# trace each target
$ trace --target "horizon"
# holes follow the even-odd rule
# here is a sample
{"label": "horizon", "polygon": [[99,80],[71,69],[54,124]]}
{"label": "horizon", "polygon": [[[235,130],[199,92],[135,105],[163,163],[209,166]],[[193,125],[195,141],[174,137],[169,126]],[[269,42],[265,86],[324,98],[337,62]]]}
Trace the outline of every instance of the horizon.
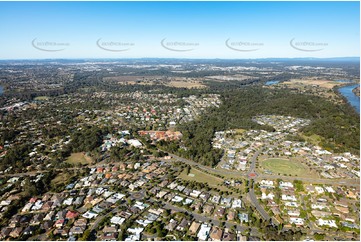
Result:
{"label": "horizon", "polygon": [[0,60],[55,59],[129,59],[152,58],[188,59],[251,59],[302,58],[360,58],[360,27],[359,23],[360,13],[360,2],[0,2],[0,23],[0,30],[7,35],[0,40]]}
{"label": "horizon", "polygon": [[36,59],[38,58],[10,59],[0,59],[0,61],[35,61],[58,60],[138,60],[147,59],[156,60],[160,59],[173,60],[278,60],[276,59],[283,60],[290,60],[288,59],[295,60],[338,60],[347,59],[348,61],[352,60],[356,60],[360,61],[361,59],[359,56],[347,56],[343,57],[278,57],[256,58],[189,58],[185,57],[181,58],[171,57],[129,57],[127,58],[107,57],[91,58],[93,57],[85,58],[80,57],[68,58],[42,58]]}

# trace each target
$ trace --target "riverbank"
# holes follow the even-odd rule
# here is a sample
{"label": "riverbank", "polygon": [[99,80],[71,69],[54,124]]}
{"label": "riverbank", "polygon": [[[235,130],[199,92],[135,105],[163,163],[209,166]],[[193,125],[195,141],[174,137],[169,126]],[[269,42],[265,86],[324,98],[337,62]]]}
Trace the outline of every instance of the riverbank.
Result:
{"label": "riverbank", "polygon": [[351,91],[357,96],[360,97],[360,86],[355,88]]}
{"label": "riverbank", "polygon": [[273,80],[272,81],[268,81],[264,84],[267,86],[274,85],[272,84],[277,84],[281,81]]}
{"label": "riverbank", "polygon": [[361,114],[360,113],[360,96],[355,94],[354,91],[354,89],[358,89],[360,88],[360,84],[353,84],[351,85],[346,85],[339,88],[338,87],[338,92],[344,97],[345,97],[350,105],[356,109],[357,113]]}

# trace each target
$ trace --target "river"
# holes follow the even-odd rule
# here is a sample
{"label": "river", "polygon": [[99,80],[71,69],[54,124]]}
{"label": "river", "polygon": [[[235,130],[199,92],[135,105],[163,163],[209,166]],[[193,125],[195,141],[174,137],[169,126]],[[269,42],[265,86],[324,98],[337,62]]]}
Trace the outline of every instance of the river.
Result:
{"label": "river", "polygon": [[273,81],[268,81],[264,84],[268,86],[271,85],[279,83],[279,81],[275,80],[271,80]]}
{"label": "river", "polygon": [[359,114],[360,114],[360,97],[354,94],[352,90],[355,88],[360,86],[360,84],[354,84],[352,85],[344,86],[338,89],[341,94],[345,97],[350,104],[350,105],[354,107]]}

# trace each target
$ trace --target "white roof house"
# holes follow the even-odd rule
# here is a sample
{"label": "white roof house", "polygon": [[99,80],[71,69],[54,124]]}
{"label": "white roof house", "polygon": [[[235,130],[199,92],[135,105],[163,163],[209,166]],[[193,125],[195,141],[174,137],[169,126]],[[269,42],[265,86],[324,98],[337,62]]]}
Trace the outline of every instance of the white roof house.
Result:
{"label": "white roof house", "polygon": [[318,194],[324,193],[324,189],[323,188],[319,186],[315,186],[315,190],[316,190]]}
{"label": "white roof house", "polygon": [[327,192],[331,193],[335,193],[335,191],[332,187],[328,186],[325,187],[325,188]]}
{"label": "white roof house", "polygon": [[145,228],[138,227],[136,228],[129,228],[128,227],[127,232],[131,234],[131,235],[126,238],[125,241],[138,241],[140,240],[140,236],[142,232],[144,229]]}
{"label": "white roof house", "polygon": [[72,205],[73,199],[71,196],[70,198],[68,198],[63,201],[63,205],[67,205],[68,206]]}
{"label": "white roof house", "polygon": [[232,208],[242,208],[242,203],[241,199],[234,199],[232,204]]}
{"label": "white roof house", "polygon": [[282,188],[280,189],[285,188],[293,188],[293,184],[291,182],[287,182],[281,181],[279,183],[279,188]]}
{"label": "white roof house", "polygon": [[173,197],[171,201],[174,202],[180,202],[184,199],[182,197],[175,195],[177,196]]}
{"label": "white roof house", "polygon": [[126,219],[118,216],[113,216],[110,221],[111,223],[121,225],[125,220]]}
{"label": "white roof house", "polygon": [[313,209],[317,209],[321,210],[328,207],[324,205],[319,203],[315,203],[317,204],[311,204],[311,208]]}
{"label": "white roof house", "polygon": [[91,219],[96,217],[99,215],[96,213],[91,211],[87,211],[86,213],[82,215],[85,219],[86,218]]}
{"label": "white roof house", "polygon": [[274,185],[273,181],[269,180],[261,180],[260,185],[264,187],[266,187],[273,188],[274,186]]}
{"label": "white roof house", "polygon": [[296,197],[293,195],[288,195],[282,194],[282,200],[287,201],[297,201]]}
{"label": "white roof house", "polygon": [[285,206],[290,207],[298,207],[298,204],[295,202],[287,202],[286,201]]}
{"label": "white roof house", "polygon": [[299,226],[303,226],[304,224],[304,219],[296,217],[290,217],[290,218],[289,220],[291,224],[293,223]]}
{"label": "white roof house", "polygon": [[200,191],[194,190],[190,193],[191,198],[192,197],[198,198],[198,196],[202,193]]}
{"label": "white roof house", "polygon": [[275,195],[273,193],[269,193],[267,196],[266,193],[262,193],[262,197],[261,198],[262,200],[266,199],[273,200]]}
{"label": "white roof house", "polygon": [[288,210],[287,214],[290,216],[298,217],[300,215],[300,211],[298,210]]}
{"label": "white roof house", "polygon": [[139,141],[135,139],[131,139],[127,141],[129,145],[133,146],[137,148],[137,147],[141,147],[142,145],[143,144]]}
{"label": "white roof house", "polygon": [[38,202],[37,200],[31,209],[32,210],[40,210],[43,205],[43,202],[40,200],[38,200]]}
{"label": "white roof house", "polygon": [[327,220],[319,219],[318,221],[318,225],[321,226],[325,226],[338,228],[337,227],[335,220]]}
{"label": "white roof house", "polygon": [[193,203],[193,199],[186,198],[184,202],[182,203],[185,205]]}
{"label": "white roof house", "polygon": [[209,235],[210,229],[211,231],[211,226],[210,226],[207,224],[202,224],[198,233],[197,236],[199,240],[206,241]]}

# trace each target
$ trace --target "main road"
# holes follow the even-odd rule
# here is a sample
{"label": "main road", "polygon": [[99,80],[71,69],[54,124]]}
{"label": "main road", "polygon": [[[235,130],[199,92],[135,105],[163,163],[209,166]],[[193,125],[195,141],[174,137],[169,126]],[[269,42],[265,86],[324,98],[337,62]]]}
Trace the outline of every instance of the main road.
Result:
{"label": "main road", "polygon": [[[360,179],[320,179],[297,177],[276,175],[258,174],[256,178],[255,176],[255,180],[264,179],[272,179],[274,180],[279,179],[291,181],[296,180],[300,180],[308,183],[319,184],[323,184],[339,186],[351,186],[359,188],[360,186]],[[196,166],[211,173],[217,174],[222,176],[226,175],[230,175],[236,177],[249,178],[247,173],[245,172],[226,170],[220,170],[205,166],[188,159],[180,157],[174,154],[167,152],[174,159],[190,165]],[[48,172],[48,170],[40,170],[36,171],[33,171],[21,173],[12,173],[0,174],[0,178],[9,177],[16,177],[33,176],[44,173]],[[76,167],[57,169],[53,170],[61,172],[67,171],[78,170],[88,168],[94,168],[102,165],[102,163],[98,163],[93,165],[88,165],[80,167]],[[260,152],[261,151],[257,151],[253,157],[251,163],[250,171],[255,172],[255,163],[256,159]],[[164,161],[168,161],[170,160],[162,159]]]}
{"label": "main road", "polygon": [[[261,148],[254,154],[251,160],[250,168],[248,174],[242,173],[238,171],[219,170],[206,166],[197,163],[191,160],[184,158],[178,156],[174,154],[168,152],[169,155],[174,159],[190,165],[197,166],[202,169],[214,174],[223,175],[232,175],[236,177],[240,177],[252,180],[251,185],[248,193],[250,200],[251,204],[255,207],[264,220],[268,220],[272,218],[269,215],[259,203],[257,198],[254,192],[254,181],[262,179],[279,179],[292,181],[296,179],[306,182],[316,184],[340,185],[349,186],[360,187],[360,183],[359,179],[344,179],[340,180],[322,179],[316,179],[299,177],[295,177],[275,175],[257,174],[255,169],[258,156],[262,152],[263,148]],[[275,220],[273,220],[274,223],[279,223]]]}
{"label": "main road", "polygon": [[[289,176],[260,174],[257,174],[257,177],[255,177],[255,180],[264,179],[274,179],[272,180],[280,179],[290,181],[296,180],[300,180],[304,182],[316,184],[323,184],[339,186],[347,186],[360,187],[360,179],[331,179],[309,178]],[[248,178],[248,173],[238,171],[224,170],[220,170],[212,168],[211,167],[202,165],[193,161],[176,155],[168,152],[169,156],[178,161],[191,165],[196,166],[211,173],[217,174],[222,176],[227,175],[231,175],[235,177],[239,177]],[[260,151],[258,151],[254,154],[257,155],[252,157],[250,168],[250,171],[255,172],[255,162]],[[170,160],[162,159],[164,161],[168,161]]]}
{"label": "main road", "polygon": [[259,149],[252,157],[249,171],[248,176],[249,177],[251,182],[249,184],[249,190],[248,194],[251,202],[252,204],[257,210],[260,214],[264,220],[270,220],[271,218],[269,215],[259,203],[254,191],[254,181],[257,176],[256,171],[255,173],[256,162],[259,155],[263,149]]}
{"label": "main road", "polygon": [[[212,168],[205,166],[199,164],[195,162],[178,156],[174,154],[168,154],[173,158],[177,160],[185,163],[191,165],[197,166],[207,171],[221,175],[229,174],[237,176],[247,177],[247,175],[246,174],[242,175],[238,172],[232,171],[224,171],[216,170]],[[255,195],[254,190],[252,185],[249,190],[249,197],[252,204],[257,210],[260,214],[264,220],[268,220],[271,218],[268,214],[259,203]],[[260,153],[263,150],[258,150],[253,156],[251,160],[250,169],[249,174],[254,173],[255,173],[255,169],[257,158]]]}

